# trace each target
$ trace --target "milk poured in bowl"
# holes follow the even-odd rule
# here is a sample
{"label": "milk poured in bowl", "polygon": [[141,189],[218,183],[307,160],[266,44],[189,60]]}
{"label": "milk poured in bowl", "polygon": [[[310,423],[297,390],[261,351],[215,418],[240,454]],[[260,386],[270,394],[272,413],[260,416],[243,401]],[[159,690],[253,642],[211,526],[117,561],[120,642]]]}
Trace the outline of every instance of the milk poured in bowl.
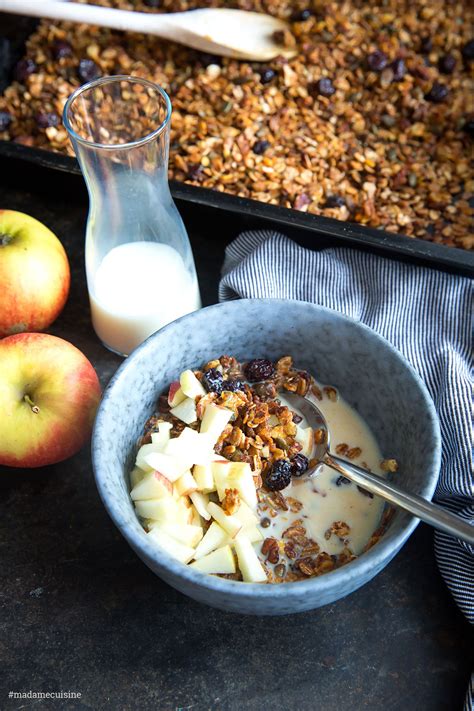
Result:
{"label": "milk poured in bowl", "polygon": [[[326,466],[322,466],[318,474],[311,478],[292,478],[291,484],[282,491],[284,496],[294,498],[302,504],[302,509],[296,513],[289,511],[279,511],[277,516],[270,518],[270,526],[259,526],[264,538],[271,536],[281,540],[283,532],[296,520],[301,520],[307,531],[307,535],[319,545],[321,549],[332,555],[340,554],[346,546],[345,542],[335,535],[326,536],[332,524],[337,521],[345,522],[350,528],[347,547],[356,555],[361,554],[379,524],[384,506],[384,500],[363,493],[355,484],[343,482],[343,478],[337,472]],[[353,459],[354,463],[369,469],[378,476],[386,476],[380,466],[383,458],[381,451],[369,427],[356,411],[339,395],[335,401],[325,397],[320,401],[313,394],[308,394],[307,399],[312,400],[326,418],[333,452],[339,444],[346,444],[351,448],[361,448],[360,456]],[[285,401],[284,394],[279,392],[278,397],[283,405],[286,405],[302,417],[301,427],[307,427],[308,423],[297,408]]]}

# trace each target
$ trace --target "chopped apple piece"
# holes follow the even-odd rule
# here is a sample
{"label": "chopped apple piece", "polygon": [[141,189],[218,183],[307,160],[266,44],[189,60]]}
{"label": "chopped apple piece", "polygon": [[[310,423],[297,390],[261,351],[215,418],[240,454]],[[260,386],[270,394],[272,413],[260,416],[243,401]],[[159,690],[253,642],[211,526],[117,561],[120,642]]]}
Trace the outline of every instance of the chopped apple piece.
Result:
{"label": "chopped apple piece", "polygon": [[295,439],[302,447],[301,453],[308,458],[312,458],[311,457],[313,451],[314,443],[314,434],[312,428],[308,427],[304,428],[297,425],[297,429]]}
{"label": "chopped apple piece", "polygon": [[226,532],[217,522],[213,521],[202,539],[196,549],[194,557],[196,560],[207,555],[214,550],[228,543],[229,537]]}
{"label": "chopped apple piece", "polygon": [[191,524],[195,526],[201,526],[202,528],[202,519],[200,515],[196,509],[194,505],[192,507],[192,513]]}
{"label": "chopped apple piece", "polygon": [[212,471],[220,501],[224,498],[226,489],[231,488],[237,489],[242,500],[246,502],[251,509],[256,509],[257,505],[257,496],[251,468],[249,464],[244,462],[213,462],[212,467]]}
{"label": "chopped apple piece", "polygon": [[184,400],[175,407],[173,407],[170,411],[173,415],[187,424],[193,424],[197,419],[197,414],[195,402],[192,398],[186,397],[186,399]]}
{"label": "chopped apple piece", "polygon": [[242,533],[249,539],[251,543],[255,543],[260,541],[264,539],[263,535],[257,526],[251,526],[247,527],[244,527]]}
{"label": "chopped apple piece", "polygon": [[205,573],[212,574],[228,574],[236,572],[235,560],[231,549],[229,545],[226,545],[191,563],[190,567]]}
{"label": "chopped apple piece", "polygon": [[183,496],[188,495],[199,488],[195,479],[188,469],[175,483],[175,488],[180,495]]}
{"label": "chopped apple piece", "polygon": [[131,490],[130,495],[133,501],[143,500],[158,499],[172,495],[173,487],[170,481],[159,472],[153,470],[152,472],[146,473],[140,482]]}
{"label": "chopped apple piece", "polygon": [[151,471],[154,467],[150,465],[146,462],[146,459],[150,454],[159,452],[161,449],[161,445],[152,442],[143,445],[138,449],[135,465],[145,471]]}
{"label": "chopped apple piece", "polygon": [[135,502],[135,508],[138,515],[143,518],[148,519],[153,519],[153,521],[174,523],[189,522],[185,519],[183,510],[179,507],[177,502],[171,496],[159,499],[153,499]]}
{"label": "chopped apple piece", "polygon": [[200,493],[202,492],[195,491],[190,494],[190,498],[200,516],[201,516],[206,520],[211,520],[211,515],[208,511],[209,500],[207,495]]}
{"label": "chopped apple piece", "polygon": [[240,534],[235,540],[234,544],[239,566],[244,582],[267,582],[267,577],[265,571],[249,539],[244,534]]}
{"label": "chopped apple piece", "polygon": [[188,468],[186,465],[177,458],[161,452],[153,452],[145,456],[145,461],[148,466],[162,474],[172,482],[173,482],[180,478]]}
{"label": "chopped apple piece", "polygon": [[259,520],[258,516],[252,510],[246,503],[245,501],[241,501],[239,508],[235,513],[236,517],[240,519],[243,524],[244,528],[255,526],[258,524]]}
{"label": "chopped apple piece", "polygon": [[207,433],[212,439],[214,444],[216,443],[233,414],[231,410],[217,406],[213,403],[209,403],[205,408],[200,427],[200,433]]}
{"label": "chopped apple piece", "polygon": [[193,506],[188,496],[182,496],[177,500],[178,510],[180,513],[181,520],[186,524],[191,524],[193,516]]}
{"label": "chopped apple piece", "polygon": [[207,393],[199,381],[191,370],[187,370],[181,373],[180,380],[180,385],[183,392],[188,398],[195,399],[196,397],[203,396]]}
{"label": "chopped apple piece", "polygon": [[157,447],[156,451],[162,451],[165,446],[170,439],[170,433],[173,425],[169,422],[158,422],[158,431],[151,433],[152,444]]}
{"label": "chopped apple piece", "polygon": [[189,524],[162,522],[153,521],[150,526],[150,529],[158,528],[176,540],[184,544],[195,548],[203,537],[203,530],[201,526],[196,526]]}
{"label": "chopped apple piece", "polygon": [[251,510],[255,510],[257,507],[257,496],[256,489],[250,465],[247,463],[247,469],[242,468],[239,472],[233,469],[228,479],[230,488],[235,488],[239,493],[241,500],[247,504]]}
{"label": "chopped apple piece", "polygon": [[152,539],[170,555],[183,563],[188,563],[193,557],[195,549],[178,541],[174,538],[165,533],[162,529],[155,527],[147,535]]}
{"label": "chopped apple piece", "polygon": [[213,476],[212,471],[211,463],[204,465],[195,465],[193,469],[193,474],[199,490],[204,493],[209,493],[215,491],[216,489]]}
{"label": "chopped apple piece", "polygon": [[228,460],[221,460],[217,461],[212,461],[211,468],[219,499],[222,500],[225,495],[225,489],[229,488],[228,479],[234,465],[238,465],[236,470],[238,470],[247,464],[246,463],[240,462],[231,462]]}
{"label": "chopped apple piece", "polygon": [[132,489],[142,480],[145,475],[146,472],[142,469],[138,467],[134,467],[134,468],[130,473],[130,485]]}
{"label": "chopped apple piece", "polygon": [[180,459],[187,464],[188,469],[194,464],[207,464],[216,456],[213,449],[214,443],[206,433],[201,434],[186,426],[178,437],[171,439],[165,447],[164,452]]}
{"label": "chopped apple piece", "polygon": [[241,530],[243,526],[242,522],[234,515],[227,515],[220,506],[210,501],[207,508],[211,515],[224,530],[228,533],[231,538],[234,538]]}
{"label": "chopped apple piece", "polygon": [[186,398],[186,394],[183,391],[180,385],[180,381],[173,381],[170,386],[168,396],[168,403],[171,408],[175,407],[179,404]]}

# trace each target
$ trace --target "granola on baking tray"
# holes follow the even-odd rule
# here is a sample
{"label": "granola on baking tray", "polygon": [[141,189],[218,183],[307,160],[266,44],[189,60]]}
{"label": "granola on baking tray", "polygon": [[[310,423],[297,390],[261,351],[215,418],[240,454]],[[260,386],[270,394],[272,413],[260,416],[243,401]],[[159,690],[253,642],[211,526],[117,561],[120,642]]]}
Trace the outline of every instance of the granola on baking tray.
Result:
{"label": "granola on baking tray", "polygon": [[303,211],[355,222],[467,249],[473,248],[471,199],[474,193],[472,138],[474,130],[473,73],[473,5],[465,0],[446,3],[442,0],[397,0],[326,2],[319,0],[246,0],[201,2],[190,0],[93,0],[94,4],[151,12],[167,12],[219,5],[266,12],[290,20],[291,34],[281,38],[283,44],[294,44],[298,54],[290,60],[278,57],[265,65],[215,57],[148,36],[83,25],[42,21],[27,43],[26,55],[15,68],[13,81],[0,98],[0,138],[74,155],[60,117],[65,101],[79,85],[103,75],[131,74],[158,82],[169,94],[174,108],[171,130],[170,176],[178,180]]}
{"label": "granola on baking tray", "polygon": [[[131,475],[131,496],[145,529],[156,542],[181,561],[201,571],[247,582],[292,582],[323,574],[348,563],[377,542],[389,522],[389,510],[383,513],[381,501],[336,473],[318,474],[315,480],[302,476],[317,461],[312,459],[317,432],[307,426],[303,416],[285,402],[285,391],[316,399],[319,405],[347,419],[348,405],[344,404],[336,388],[320,386],[307,371],[296,368],[290,355],[274,362],[261,357],[242,363],[230,356],[222,356],[208,362],[199,370],[187,370],[159,397],[157,411],[147,422],[139,442],[136,466]],[[368,458],[381,472],[397,470],[396,459],[383,460],[359,427],[360,447],[340,441],[335,450],[350,459]],[[364,519],[365,533],[356,530]],[[336,514],[349,517],[350,523]]]}

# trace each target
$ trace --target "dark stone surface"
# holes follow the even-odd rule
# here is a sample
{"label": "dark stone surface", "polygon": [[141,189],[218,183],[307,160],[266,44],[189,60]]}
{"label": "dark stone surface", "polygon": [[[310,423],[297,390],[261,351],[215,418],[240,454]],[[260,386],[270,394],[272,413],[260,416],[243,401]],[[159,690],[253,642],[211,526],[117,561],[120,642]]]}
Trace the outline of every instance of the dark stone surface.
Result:
{"label": "dark stone surface", "polygon": [[[280,618],[248,618],[205,608],[167,587],[143,565],[114,528],[99,500],[93,480],[89,451],[87,447],[69,461],[46,469],[26,471],[0,468],[1,513],[0,520],[2,558],[0,592],[0,709],[40,708],[71,709],[149,709],[165,711],[181,708],[267,711],[273,708],[329,711],[384,710],[448,711],[461,708],[470,672],[472,641],[468,625],[454,604],[435,566],[431,529],[421,525],[394,561],[374,580],[348,598],[314,612]],[[70,302],[50,331],[73,342],[94,362],[104,386],[122,360],[99,345],[90,325],[83,262],[83,237],[86,214],[83,190],[52,191],[47,185],[35,184],[35,192],[20,189],[13,177],[3,174],[0,184],[0,206],[27,212],[45,222],[65,242],[73,275]],[[185,215],[191,235],[205,303],[215,302],[218,273],[225,242],[216,223],[199,227],[200,216]],[[8,700],[7,692],[30,691],[74,691],[82,693],[81,701],[49,701]]]}

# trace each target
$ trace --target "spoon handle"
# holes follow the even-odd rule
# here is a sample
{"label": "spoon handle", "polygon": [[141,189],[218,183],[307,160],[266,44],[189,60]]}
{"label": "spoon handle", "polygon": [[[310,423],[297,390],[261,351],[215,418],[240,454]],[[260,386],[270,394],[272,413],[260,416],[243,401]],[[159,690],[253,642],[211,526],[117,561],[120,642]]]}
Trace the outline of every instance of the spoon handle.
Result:
{"label": "spoon handle", "polygon": [[159,33],[166,37],[168,26],[168,16],[115,9],[106,7],[53,0],[8,0],[0,0],[0,12],[10,12],[14,14],[33,16],[58,20],[92,24],[119,30],[128,31]]}
{"label": "spoon handle", "polygon": [[368,491],[381,497],[392,504],[408,511],[416,517],[440,530],[464,541],[474,547],[474,527],[456,515],[449,512],[443,508],[415,494],[410,494],[388,481],[340,458],[327,452],[323,460],[325,464]]}

